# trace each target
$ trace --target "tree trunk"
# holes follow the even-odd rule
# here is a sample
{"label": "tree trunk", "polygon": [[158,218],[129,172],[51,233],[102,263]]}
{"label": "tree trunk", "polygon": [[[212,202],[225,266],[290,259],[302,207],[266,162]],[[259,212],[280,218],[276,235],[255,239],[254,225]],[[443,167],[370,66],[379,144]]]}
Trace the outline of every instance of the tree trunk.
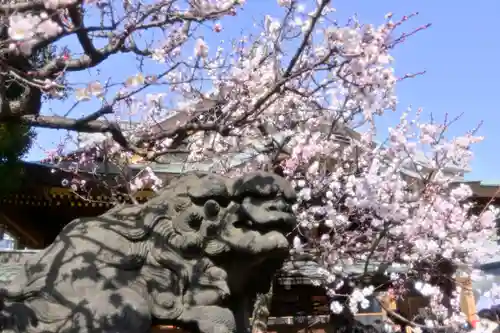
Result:
{"label": "tree trunk", "polygon": [[267,332],[267,324],[270,313],[271,304],[273,293],[273,282],[271,282],[270,288],[268,292],[264,294],[257,294],[257,296],[253,308],[251,327],[251,333],[263,333]]}

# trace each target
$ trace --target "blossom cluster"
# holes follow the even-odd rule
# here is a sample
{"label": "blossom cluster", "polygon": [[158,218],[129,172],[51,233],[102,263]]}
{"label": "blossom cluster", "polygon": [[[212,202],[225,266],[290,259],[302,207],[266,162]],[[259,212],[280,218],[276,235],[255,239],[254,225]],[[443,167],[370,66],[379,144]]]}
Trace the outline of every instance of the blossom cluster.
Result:
{"label": "blossom cluster", "polygon": [[59,18],[65,8],[76,5],[79,1],[75,0],[47,0],[42,3],[46,10],[38,11],[16,12],[9,16],[8,29],[8,35],[11,40],[9,47],[12,50],[17,50],[26,55],[31,55],[34,48],[40,43],[53,38],[59,35],[63,32],[63,27],[59,22],[61,21],[53,18]]}
{"label": "blossom cluster", "polygon": [[[448,140],[441,135],[447,126],[421,122],[418,112],[415,120],[409,120],[408,114],[403,114],[400,123],[394,128],[389,129],[389,138],[382,144],[374,143],[375,127],[363,132],[349,141],[326,144],[325,136],[316,132],[311,132],[305,137],[295,136],[291,157],[283,162],[285,174],[296,183],[300,201],[295,208],[300,221],[301,230],[294,243],[298,252],[308,248],[320,249],[325,267],[331,272],[330,280],[343,279],[343,268],[350,265],[360,265],[366,269],[371,265],[389,267],[396,263],[406,269],[405,273],[386,273],[394,283],[403,285],[412,276],[420,276],[426,281],[420,292],[431,297],[432,314],[442,314],[445,322],[450,323],[448,308],[442,304],[443,294],[439,288],[431,283],[434,277],[446,274],[437,267],[444,260],[454,267],[472,267],[482,259],[492,255],[491,250],[477,245],[488,239],[494,239],[498,210],[494,207],[486,207],[479,215],[469,214],[474,205],[469,200],[473,193],[468,185],[456,183],[461,180],[461,174],[469,167],[472,157],[470,146],[483,138],[469,134]],[[464,322],[457,302],[452,322],[458,325]],[[404,286],[398,291],[402,297],[407,290]],[[335,310],[339,312],[339,304],[331,304]],[[334,295],[338,288],[333,286],[331,291]],[[351,300],[360,298],[352,293]],[[350,308],[356,303],[349,303]]]}
{"label": "blossom cluster", "polygon": [[46,12],[42,12],[41,14],[14,14],[9,17],[9,23],[8,34],[12,41],[10,48],[14,50],[18,49],[22,54],[30,55],[34,46],[35,46],[42,41],[49,39],[61,33],[63,29],[60,25],[50,18]]}

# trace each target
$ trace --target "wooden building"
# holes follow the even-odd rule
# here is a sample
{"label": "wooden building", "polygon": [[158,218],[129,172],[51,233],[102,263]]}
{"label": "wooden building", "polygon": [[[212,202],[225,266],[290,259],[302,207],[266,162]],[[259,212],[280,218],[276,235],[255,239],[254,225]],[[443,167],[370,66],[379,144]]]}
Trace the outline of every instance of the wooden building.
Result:
{"label": "wooden building", "polygon": [[[32,163],[24,163],[21,185],[18,191],[4,195],[0,199],[0,222],[5,230],[16,239],[16,248],[42,249],[52,242],[63,226],[77,217],[96,216],[110,208],[116,200],[124,200],[124,197],[112,198],[99,188],[89,187],[89,191],[72,191],[70,182],[75,178],[75,174],[68,171],[59,170],[47,165]],[[151,192],[142,192],[137,195],[137,200],[146,201]],[[87,178],[90,184],[94,176],[80,174],[81,177]]]}

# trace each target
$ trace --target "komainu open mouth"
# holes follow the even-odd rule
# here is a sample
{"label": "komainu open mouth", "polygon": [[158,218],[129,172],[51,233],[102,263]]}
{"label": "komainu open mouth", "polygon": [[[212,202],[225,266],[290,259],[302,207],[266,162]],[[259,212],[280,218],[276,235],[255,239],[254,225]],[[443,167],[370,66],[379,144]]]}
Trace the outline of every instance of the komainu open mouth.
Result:
{"label": "komainu open mouth", "polygon": [[285,234],[292,231],[296,224],[296,218],[291,209],[291,205],[282,198],[269,199],[246,197],[241,204],[241,210],[247,220],[247,226],[254,230],[262,232],[277,231]]}

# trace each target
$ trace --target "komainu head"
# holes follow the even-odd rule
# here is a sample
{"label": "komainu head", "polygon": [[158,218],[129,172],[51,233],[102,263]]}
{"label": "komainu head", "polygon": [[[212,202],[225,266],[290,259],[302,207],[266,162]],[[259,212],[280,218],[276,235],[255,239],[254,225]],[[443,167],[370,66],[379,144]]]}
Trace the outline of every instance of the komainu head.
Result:
{"label": "komainu head", "polygon": [[170,221],[173,229],[165,236],[169,239],[168,243],[179,249],[186,251],[203,251],[206,255],[211,256],[234,251],[250,255],[265,254],[272,252],[286,252],[289,246],[287,236],[295,226],[296,220],[291,208],[296,199],[294,190],[286,180],[272,173],[256,172],[232,179],[213,174],[196,173],[181,177],[172,183],[146,205],[163,211],[164,218]]}

